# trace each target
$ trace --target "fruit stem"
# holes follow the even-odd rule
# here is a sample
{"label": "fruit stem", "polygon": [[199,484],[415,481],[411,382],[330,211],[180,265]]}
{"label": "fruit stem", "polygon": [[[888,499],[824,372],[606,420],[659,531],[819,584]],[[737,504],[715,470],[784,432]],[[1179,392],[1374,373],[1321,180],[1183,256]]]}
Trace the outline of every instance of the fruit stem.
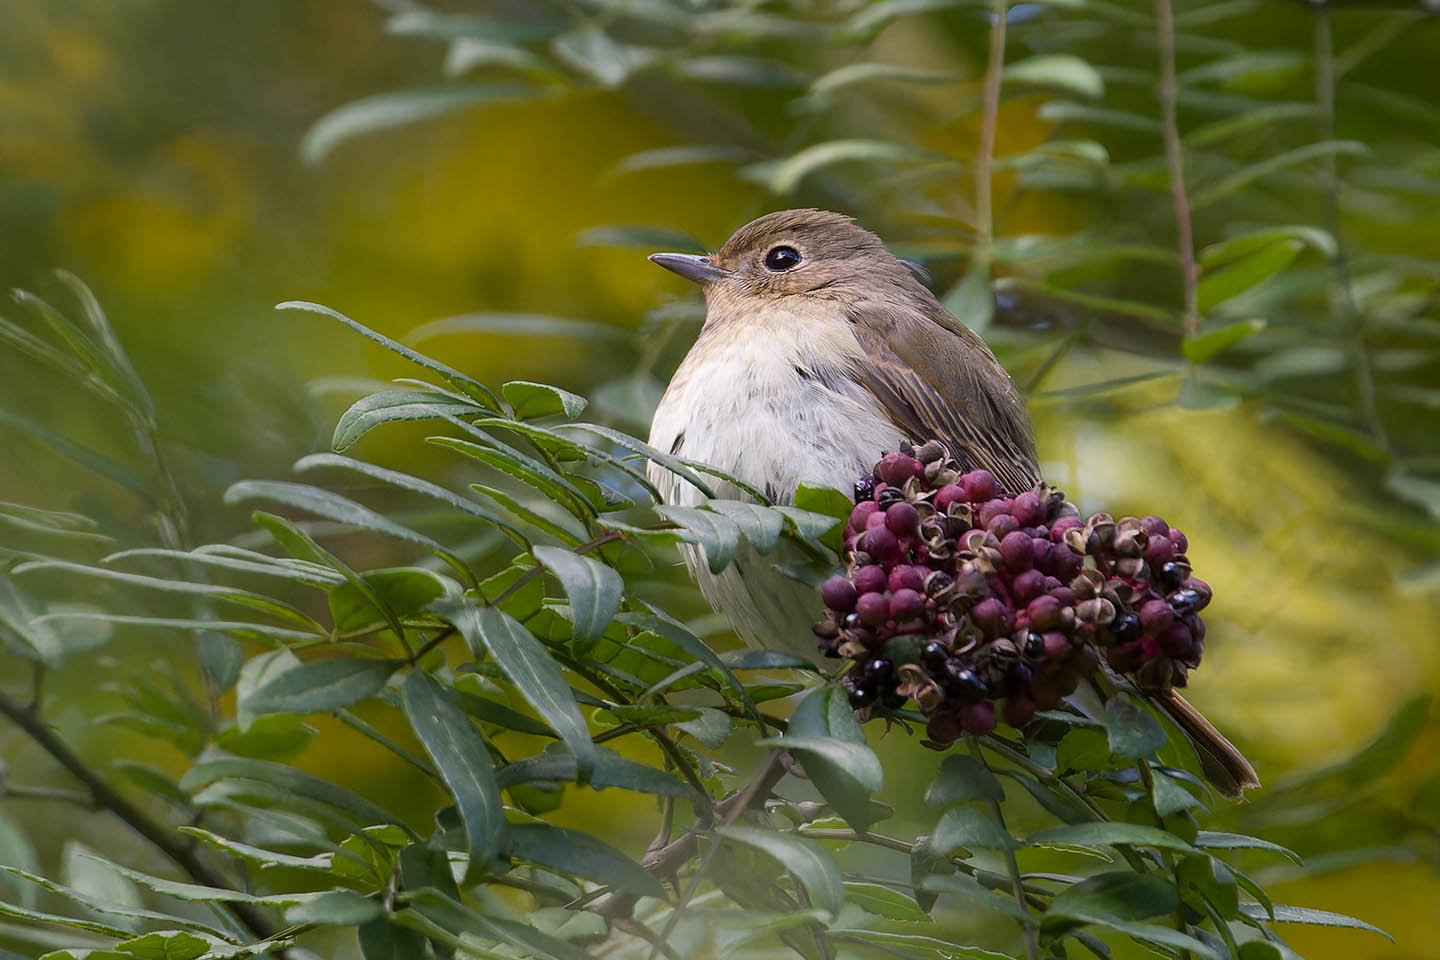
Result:
{"label": "fruit stem", "polygon": [[[1036,923],[1031,916],[1015,852],[1012,847],[1007,846],[1005,851],[1007,867],[1011,880],[1015,898],[1026,919],[1023,926],[1029,960],[1038,960],[1038,950],[1034,927]],[[989,767],[976,737],[971,735],[966,737],[971,754],[979,765],[989,772]],[[1006,831],[1002,808],[999,801],[993,799],[989,801],[992,813],[998,822],[1002,831]]]}

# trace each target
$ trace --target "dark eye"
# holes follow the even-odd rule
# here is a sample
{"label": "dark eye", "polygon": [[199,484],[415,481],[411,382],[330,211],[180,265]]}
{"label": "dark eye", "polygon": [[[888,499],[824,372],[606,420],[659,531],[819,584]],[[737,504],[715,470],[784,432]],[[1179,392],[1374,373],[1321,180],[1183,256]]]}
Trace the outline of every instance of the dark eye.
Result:
{"label": "dark eye", "polygon": [[801,254],[795,248],[785,245],[780,245],[769,250],[764,257],[764,264],[768,269],[778,272],[788,270],[798,265],[802,259]]}

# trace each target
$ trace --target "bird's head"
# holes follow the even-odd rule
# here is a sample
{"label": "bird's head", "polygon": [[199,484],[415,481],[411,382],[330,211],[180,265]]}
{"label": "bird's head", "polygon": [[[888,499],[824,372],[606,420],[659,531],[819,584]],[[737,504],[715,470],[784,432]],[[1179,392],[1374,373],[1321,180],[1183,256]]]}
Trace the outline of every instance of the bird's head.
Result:
{"label": "bird's head", "polygon": [[712,311],[717,307],[754,308],[798,297],[846,302],[886,295],[887,287],[894,296],[920,286],[907,265],[886,250],[879,238],[844,215],[812,209],[795,209],[768,214],[741,227],[715,252],[704,256],[674,253],[655,253],[648,259],[702,286]]}

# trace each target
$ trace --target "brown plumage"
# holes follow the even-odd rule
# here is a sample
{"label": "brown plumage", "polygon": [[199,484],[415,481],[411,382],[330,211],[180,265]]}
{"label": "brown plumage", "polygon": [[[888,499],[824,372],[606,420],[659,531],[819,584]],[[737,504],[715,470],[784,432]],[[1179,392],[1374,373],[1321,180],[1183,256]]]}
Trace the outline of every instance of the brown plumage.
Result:
{"label": "brown plumage", "polygon": [[[1010,493],[1029,489],[1040,479],[1030,422],[1011,379],[980,338],[941,304],[906,263],[889,253],[878,238],[842,215],[816,210],[792,210],[769,214],[740,228],[710,257],[657,253],[651,260],[702,285],[708,305],[706,323],[655,412],[650,444],[712,464],[748,485],[784,498],[800,484],[846,489],[888,449],[937,438],[967,468],[987,468]],[[728,614],[738,634],[756,645],[787,645],[805,654],[815,603],[814,591],[774,574],[772,562],[744,549],[722,574],[710,574],[698,549],[685,553],[692,573],[711,603]],[[1230,795],[1256,783],[1253,770],[1236,749],[1177,694],[1158,701],[1192,738],[1215,784]],[[695,491],[652,463],[650,476],[672,504],[699,502]],[[720,495],[742,498],[740,490],[729,487]]]}

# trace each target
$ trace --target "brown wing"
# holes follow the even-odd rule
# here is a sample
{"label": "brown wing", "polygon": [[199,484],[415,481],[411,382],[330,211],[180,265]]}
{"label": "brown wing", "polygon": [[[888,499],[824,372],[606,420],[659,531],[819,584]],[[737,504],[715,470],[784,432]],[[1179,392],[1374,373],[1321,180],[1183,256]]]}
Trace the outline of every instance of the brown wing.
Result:
{"label": "brown wing", "polygon": [[982,341],[933,302],[934,317],[895,305],[871,301],[858,304],[851,311],[852,328],[866,355],[855,377],[880,400],[894,422],[916,443],[938,438],[964,467],[990,469],[1003,489],[1012,494],[1032,487],[1040,478],[1029,420],[1013,382]]}

